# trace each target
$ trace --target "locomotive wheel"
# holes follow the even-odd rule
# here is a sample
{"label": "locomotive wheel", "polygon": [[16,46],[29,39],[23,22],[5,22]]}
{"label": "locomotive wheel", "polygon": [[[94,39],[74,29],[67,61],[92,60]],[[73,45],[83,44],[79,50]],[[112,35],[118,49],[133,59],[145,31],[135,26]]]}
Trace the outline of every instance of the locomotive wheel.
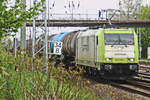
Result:
{"label": "locomotive wheel", "polygon": [[97,76],[98,73],[96,68],[93,68],[93,76]]}
{"label": "locomotive wheel", "polygon": [[89,67],[84,68],[86,69],[86,73],[91,76],[93,76],[93,72],[91,68]]}
{"label": "locomotive wheel", "polygon": [[86,70],[87,74],[89,74],[91,76],[97,77],[98,75],[98,70],[95,68],[87,67]]}
{"label": "locomotive wheel", "polygon": [[89,66],[88,70],[90,75],[93,76],[93,72],[91,68]]}

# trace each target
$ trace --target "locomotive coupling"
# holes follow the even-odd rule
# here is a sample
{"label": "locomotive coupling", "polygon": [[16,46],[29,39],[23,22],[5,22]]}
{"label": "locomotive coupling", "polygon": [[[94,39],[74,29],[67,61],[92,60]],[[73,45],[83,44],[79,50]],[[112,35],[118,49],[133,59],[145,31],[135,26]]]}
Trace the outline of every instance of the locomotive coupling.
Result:
{"label": "locomotive coupling", "polygon": [[107,70],[111,70],[112,69],[112,65],[107,64],[103,66],[105,67],[104,68]]}
{"label": "locomotive coupling", "polygon": [[138,68],[138,66],[136,65],[129,65],[129,69],[132,70],[137,70]]}

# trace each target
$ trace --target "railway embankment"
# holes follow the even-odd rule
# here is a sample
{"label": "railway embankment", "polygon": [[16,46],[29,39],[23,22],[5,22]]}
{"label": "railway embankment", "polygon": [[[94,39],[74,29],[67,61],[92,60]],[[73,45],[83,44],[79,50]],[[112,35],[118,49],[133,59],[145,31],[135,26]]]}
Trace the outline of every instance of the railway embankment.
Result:
{"label": "railway embankment", "polygon": [[89,82],[87,85],[88,88],[93,92],[99,96],[107,100],[149,100],[150,98],[150,88],[149,86],[150,80],[145,80],[143,77],[142,79],[138,77],[137,79],[136,77],[131,80],[121,81],[112,81],[99,78],[94,78],[93,76],[89,76],[85,78],[90,81]]}

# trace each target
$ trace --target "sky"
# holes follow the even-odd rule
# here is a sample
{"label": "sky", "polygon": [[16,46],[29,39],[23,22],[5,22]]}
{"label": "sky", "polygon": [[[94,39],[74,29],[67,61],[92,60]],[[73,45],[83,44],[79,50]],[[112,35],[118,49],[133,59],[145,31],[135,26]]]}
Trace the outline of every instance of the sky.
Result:
{"label": "sky", "polygon": [[[54,1],[55,3],[55,7],[53,9],[54,11],[59,12],[63,12],[65,10],[64,6],[69,5],[69,1],[74,2],[76,8],[75,10],[81,11],[85,10],[84,11],[90,10],[88,11],[92,10],[107,9],[111,9],[109,8],[114,9],[118,9],[119,7],[119,0],[49,0],[51,6],[52,5]],[[150,4],[150,0],[143,0],[143,4]],[[80,2],[80,6],[81,7],[77,8],[78,4],[79,1]]]}
{"label": "sky", "polygon": [[[50,17],[48,18],[52,19],[56,18],[57,19],[64,18],[66,19],[71,18],[69,14],[73,14],[72,13],[75,15],[76,14],[80,14],[79,16],[75,16],[74,18],[76,17],[77,19],[81,18],[79,19],[85,19],[87,17],[92,19],[96,17],[97,19],[98,14],[98,10],[105,9],[119,9],[119,1],[121,0],[46,0],[47,2],[48,11],[46,12],[48,13],[49,10],[49,15]],[[33,0],[26,0],[27,4],[28,7],[32,7],[34,5],[30,3],[32,2],[33,4]],[[146,4],[150,4],[150,0],[143,0],[143,4],[145,5]],[[73,8],[72,3],[73,1],[74,6]],[[65,14],[65,18],[64,15],[59,15],[61,14]],[[69,1],[70,3],[70,8],[69,5]],[[54,4],[54,8],[53,6]],[[93,15],[94,13],[94,17]]]}
{"label": "sky", "polygon": [[[67,11],[72,10],[68,8],[69,4],[69,1],[70,1],[72,5],[72,1],[73,1],[75,7],[74,12],[82,12],[80,13],[87,12],[96,12],[97,10],[104,9],[119,9],[119,0],[48,0],[46,1],[49,2],[49,8],[52,8],[51,11],[51,12],[60,13],[65,13],[65,11]],[[143,0],[143,4],[150,4],[150,0]],[[27,1],[27,5],[30,6],[30,4],[29,3],[34,1],[32,0],[25,0]],[[55,6],[53,7],[52,6],[55,1]],[[80,1],[80,5],[78,9],[78,4]],[[66,5],[66,9],[65,7]]]}
{"label": "sky", "polygon": [[80,6],[79,9],[82,10],[94,10],[103,9],[112,8],[116,8],[117,10],[118,6],[118,0],[54,0],[56,3],[56,8],[59,7],[60,7],[64,5],[69,5],[69,1],[73,2],[71,1],[73,1],[76,7],[77,5],[78,7],[78,2],[80,2]]}

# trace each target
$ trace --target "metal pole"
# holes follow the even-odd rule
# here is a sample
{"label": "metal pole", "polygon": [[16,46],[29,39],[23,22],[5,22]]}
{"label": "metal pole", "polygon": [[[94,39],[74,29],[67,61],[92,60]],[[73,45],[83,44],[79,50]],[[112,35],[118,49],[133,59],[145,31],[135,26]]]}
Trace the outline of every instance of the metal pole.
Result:
{"label": "metal pole", "polygon": [[[142,29],[138,28],[139,38],[139,59],[141,59],[142,55],[141,51],[142,51],[141,41],[141,37],[142,33],[141,35],[141,30]],[[141,10],[140,6],[141,8],[141,3],[139,1],[138,5],[138,9],[137,13],[140,14],[141,14]]]}
{"label": "metal pole", "polygon": [[[72,17],[71,18],[73,21],[73,4],[71,7],[72,14],[71,15]],[[72,0],[72,2],[73,2],[73,1]]]}
{"label": "metal pole", "polygon": [[[24,49],[25,51],[26,45],[26,23],[24,23],[23,27],[21,29],[21,34],[20,38],[21,44],[21,51],[22,49],[25,53]],[[26,0],[22,0],[22,4],[23,2],[26,6]],[[26,11],[24,8],[23,11]]]}
{"label": "metal pole", "polygon": [[47,5],[46,4],[47,0],[45,0],[43,7],[44,6],[45,13],[44,11],[45,14],[44,14],[45,28],[45,69],[47,74],[48,72],[48,38],[47,25]]}
{"label": "metal pole", "polygon": [[138,28],[139,38],[139,59],[141,59],[141,53],[142,49],[141,44],[141,32],[140,28]]}
{"label": "metal pole", "polygon": [[[36,22],[36,17],[34,15],[33,20],[33,27],[32,40],[32,61],[33,59],[32,66],[32,71],[34,69],[34,65],[35,57],[35,44],[36,30],[36,24],[35,26]],[[35,5],[37,0],[34,0],[34,7]]]}
{"label": "metal pole", "polygon": [[33,23],[33,27],[32,40],[32,60],[33,58],[32,70],[34,68],[34,64],[35,56],[35,36],[36,32],[35,34],[36,30],[35,21],[36,20],[34,16]]}
{"label": "metal pole", "polygon": [[[49,18],[50,14],[49,16],[50,12],[49,14],[50,10],[50,3],[49,5],[50,1],[49,3],[50,0],[48,0],[48,8],[47,6],[48,12],[48,20]],[[49,33],[49,28],[48,31]],[[51,7],[51,9],[52,9],[52,8]]]}
{"label": "metal pole", "polygon": [[122,11],[121,7],[122,3],[121,5],[121,0],[119,0],[119,8],[120,12],[119,16],[119,20],[121,20],[121,11]]}

